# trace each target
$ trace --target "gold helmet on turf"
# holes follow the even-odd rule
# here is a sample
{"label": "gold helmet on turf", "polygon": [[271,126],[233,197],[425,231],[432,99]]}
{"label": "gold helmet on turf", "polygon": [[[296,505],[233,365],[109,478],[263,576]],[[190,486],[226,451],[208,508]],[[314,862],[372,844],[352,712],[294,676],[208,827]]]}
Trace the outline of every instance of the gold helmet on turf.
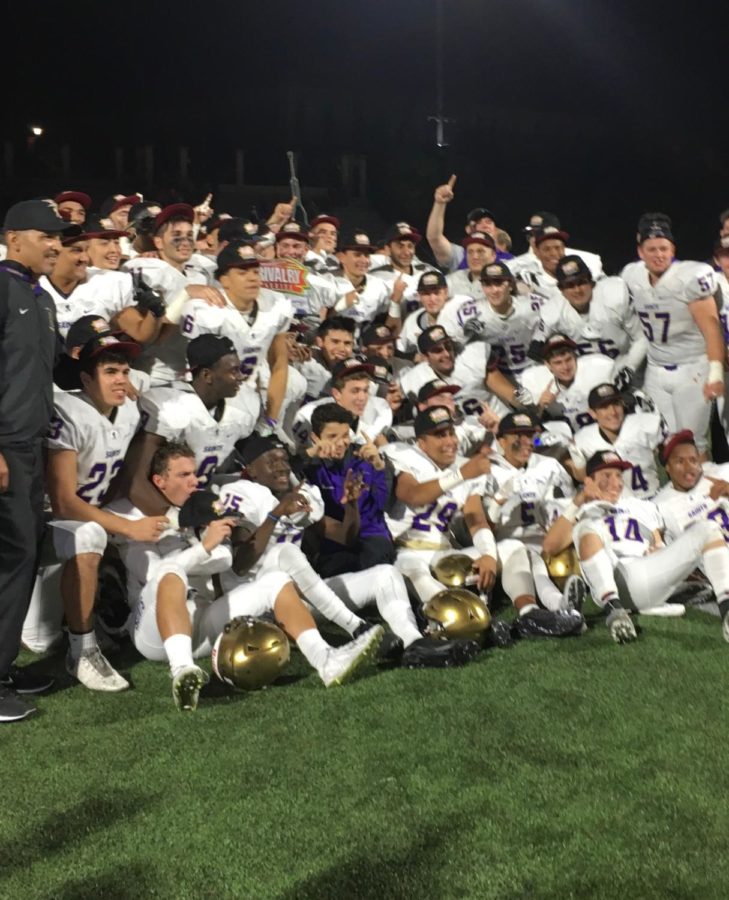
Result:
{"label": "gold helmet on turf", "polygon": [[574,546],[570,546],[556,555],[549,556],[545,556],[545,561],[549,575],[552,580],[559,589],[563,589],[566,581],[571,575],[581,575],[578,557]]}
{"label": "gold helmet on turf", "polygon": [[452,588],[439,592],[424,605],[424,612],[428,619],[435,624],[437,631],[449,639],[461,639],[482,640],[491,625],[491,617],[486,604],[470,591],[460,588]]}
{"label": "gold helmet on turf", "polygon": [[454,553],[444,556],[431,566],[432,575],[446,587],[460,588],[465,586],[469,577],[473,575],[473,559],[465,554]]}
{"label": "gold helmet on turf", "polygon": [[255,690],[265,687],[276,679],[289,660],[290,654],[289,642],[283,631],[274,624],[247,617],[237,617],[227,623],[215,643],[212,653],[212,668],[217,677],[230,686],[244,690]]}

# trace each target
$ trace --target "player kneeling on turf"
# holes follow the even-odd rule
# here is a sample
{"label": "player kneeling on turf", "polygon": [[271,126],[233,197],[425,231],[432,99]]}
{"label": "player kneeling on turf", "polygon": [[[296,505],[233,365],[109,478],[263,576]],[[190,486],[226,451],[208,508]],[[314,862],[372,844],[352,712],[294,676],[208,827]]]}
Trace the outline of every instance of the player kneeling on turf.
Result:
{"label": "player kneeling on turf", "polygon": [[628,609],[646,613],[661,607],[676,588],[697,566],[701,565],[715,592],[724,620],[723,629],[725,638],[729,640],[727,617],[729,610],[729,551],[719,525],[712,520],[697,521],[689,527],[667,548],[662,542],[660,513],[653,503],[630,496],[623,496],[624,483],[622,475],[631,465],[613,451],[600,451],[587,460],[585,488],[551,526],[544,543],[545,553],[558,553],[574,540],[581,566],[595,602],[607,611],[607,624],[613,639],[619,643],[635,640],[637,634]]}
{"label": "player kneeling on turf", "polygon": [[[149,660],[168,660],[173,681],[173,696],[179,710],[196,709],[200,689],[209,677],[193,660],[208,655],[228,621],[239,616],[259,617],[272,614],[328,686],[342,683],[377,646],[384,631],[378,626],[368,629],[361,637],[335,650],[323,640],[289,576],[272,570],[253,583],[245,584],[215,599],[209,577],[228,570],[234,561],[229,538],[239,521],[224,514],[222,505],[214,494],[197,491],[194,453],[185,444],[171,443],[159,447],[152,460],[151,482],[170,505],[167,518],[180,526],[168,528],[156,545],[132,541],[122,545],[120,552],[128,571],[129,599],[134,610],[127,628],[137,649]],[[142,516],[130,503],[118,508],[131,518]],[[241,526],[247,536],[250,530]]]}

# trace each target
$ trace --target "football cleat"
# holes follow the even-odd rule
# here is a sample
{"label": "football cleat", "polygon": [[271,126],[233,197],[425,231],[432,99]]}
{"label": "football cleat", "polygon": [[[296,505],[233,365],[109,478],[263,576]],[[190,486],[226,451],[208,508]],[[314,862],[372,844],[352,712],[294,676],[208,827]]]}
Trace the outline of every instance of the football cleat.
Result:
{"label": "football cleat", "polygon": [[377,625],[372,627],[358,638],[338,648],[331,648],[327,654],[327,658],[319,674],[326,687],[340,686],[350,679],[356,670],[370,657],[374,655],[384,635],[384,630],[381,626]]}
{"label": "football cleat", "polygon": [[606,622],[610,635],[615,642],[621,644],[631,642],[637,640],[637,633],[629,612],[621,608],[611,610],[607,617]]}
{"label": "football cleat", "polygon": [[553,611],[536,607],[523,615],[520,615],[516,621],[516,628],[519,635],[523,637],[566,637],[580,634],[584,629],[585,621],[581,613],[576,610],[565,610]]}
{"label": "football cleat", "polygon": [[507,649],[514,646],[515,641],[512,629],[512,624],[502,621],[492,621],[491,626],[486,635],[485,647],[492,647],[502,649]]}
{"label": "football cleat", "polygon": [[105,692],[120,692],[129,688],[129,682],[125,679],[115,670],[97,647],[87,653],[83,653],[78,659],[74,659],[69,652],[66,658],[66,668],[68,672],[90,690]]}
{"label": "football cleat", "polygon": [[200,690],[208,681],[208,675],[199,667],[194,665],[183,668],[173,677],[172,692],[177,709],[181,711],[193,711],[197,708]]}
{"label": "football cleat", "polygon": [[566,580],[563,591],[563,597],[564,609],[569,610],[574,610],[581,612],[588,590],[586,583],[582,577],[578,575],[571,575]]}
{"label": "football cleat", "polygon": [[478,642],[473,640],[441,640],[430,637],[423,637],[411,643],[404,651],[402,657],[402,666],[406,668],[447,668],[464,665],[472,660],[480,652],[481,648]]}

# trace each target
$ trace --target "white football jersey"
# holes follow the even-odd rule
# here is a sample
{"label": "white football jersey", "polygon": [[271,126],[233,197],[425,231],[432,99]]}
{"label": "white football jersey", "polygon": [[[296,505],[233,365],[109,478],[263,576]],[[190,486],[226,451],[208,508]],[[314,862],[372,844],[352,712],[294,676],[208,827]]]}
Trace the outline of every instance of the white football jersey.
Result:
{"label": "white football jersey", "polygon": [[[526,253],[517,256],[508,263],[510,268],[516,277],[519,277],[522,271],[540,273],[548,279],[556,286],[556,280],[547,274],[531,246]],[[604,275],[601,257],[597,254],[587,251],[570,248],[565,248],[565,255],[576,255],[582,258],[588,267],[595,281],[601,279]]]}
{"label": "white football jersey", "polygon": [[[367,274],[359,288],[355,289],[352,283],[345,277],[339,275],[334,277],[336,298],[334,309],[338,315],[353,319],[361,325],[371,322],[379,315],[390,311],[390,287],[381,279]],[[347,305],[346,296],[356,290],[357,295],[356,300],[351,306]]]}
{"label": "white football jersey", "polygon": [[54,410],[45,444],[51,450],[74,450],[77,455],[76,495],[93,506],[101,506],[109,486],[121,467],[128,447],[139,425],[140,414],[136,403],[128,398],[107,417],[101,414],[84,392],[54,392]]}
{"label": "white football jersey", "polygon": [[76,289],[69,294],[65,294],[53,285],[48,276],[42,275],[39,279],[40,286],[52,297],[55,307],[59,334],[65,340],[71,325],[84,316],[94,314],[95,302],[90,296],[79,296]]}
{"label": "white football jersey", "polygon": [[706,356],[706,344],[703,334],[694,320],[689,308],[692,301],[711,297],[716,290],[716,274],[708,264],[691,261],[674,262],[655,284],[651,285],[648,271],[643,261],[627,264],[622,273],[648,342],[647,355],[649,363],[661,366],[669,366],[696,361]]}
{"label": "white football jersey", "polygon": [[267,355],[275,336],[287,332],[293,316],[292,304],[282,295],[262,288],[255,307],[249,314],[240,312],[223,291],[226,307],[214,307],[200,300],[190,300],[183,306],[180,327],[181,333],[189,341],[203,334],[212,334],[229,338],[234,345],[241,361],[241,372],[249,385],[254,386],[262,370],[268,370]]}
{"label": "white football jersey", "polygon": [[540,550],[546,530],[559,513],[559,499],[572,497],[574,493],[572,479],[562,465],[555,459],[533,453],[525,467],[517,469],[502,456],[494,457],[492,474],[501,493],[509,498],[500,506],[498,520],[492,524],[497,540],[518,539]]}
{"label": "white football jersey", "polygon": [[583,314],[577,311],[561,293],[555,295],[541,307],[539,324],[535,339],[545,342],[550,335],[557,333],[565,334],[577,343],[580,354],[602,354],[614,359],[621,358],[617,366],[627,365],[636,370],[645,357],[647,343],[624,281],[617,277],[608,277],[596,283],[588,310]]}
{"label": "white football jersey", "polygon": [[[413,549],[427,549],[432,550],[447,549],[451,547],[448,533],[451,520],[456,513],[460,511],[468,498],[473,495],[481,496],[485,493],[493,493],[495,483],[491,475],[485,475],[465,480],[441,495],[437,500],[425,506],[412,508],[399,501],[394,504],[392,510],[386,514],[386,521],[393,537],[400,545],[410,544]],[[458,471],[468,460],[464,457],[458,456],[452,466],[445,470],[440,468],[417,447],[398,443],[385,445],[381,451],[392,461],[396,474],[409,473],[420,483],[426,483],[443,477],[447,472]]]}
{"label": "white football jersey", "polygon": [[399,351],[409,354],[414,354],[418,352],[417,342],[420,335],[424,330],[435,325],[437,320],[432,318],[422,307],[418,306],[415,310],[411,312],[403,322],[402,328],[397,340],[397,347]]}
{"label": "white football jersey", "polygon": [[[365,434],[373,440],[392,425],[393,417],[391,408],[385,399],[371,395],[360,418],[356,430],[352,436],[355,443],[366,443]],[[324,397],[306,404],[299,409],[292,424],[292,433],[298,448],[304,448],[308,446],[311,434],[311,420],[314,409],[319,406],[334,402],[332,397]]]}
{"label": "white football jersey", "polygon": [[87,280],[76,288],[73,294],[82,305],[89,307],[89,314],[97,315],[105,319],[109,322],[124,309],[134,305],[134,295],[132,277],[127,271],[116,271],[100,269],[95,267],[87,267]]}
{"label": "white football jersey", "polygon": [[158,435],[168,440],[184,440],[194,452],[198,479],[203,486],[216,470],[230,455],[236,442],[251,435],[257,419],[232,401],[221,401],[222,413],[218,419],[214,414],[218,410],[208,410],[191,386],[180,382],[180,386],[152,388],[139,398],[143,427],[146,432]]}
{"label": "white football jersey", "polygon": [[474,299],[483,299],[484,297],[480,276],[475,276],[467,269],[459,269],[446,276],[446,280],[450,297],[455,297],[457,295],[470,297]]}
{"label": "white football jersey", "polygon": [[572,384],[566,387],[557,381],[546,365],[533,366],[523,371],[519,377],[519,382],[529,392],[533,403],[538,404],[542,394],[548,387],[556,396],[556,401],[564,408],[564,414],[575,433],[581,428],[595,422],[589,412],[587,399],[591,390],[599,384],[612,381],[615,365],[613,360],[600,354],[578,357],[576,374]]}
{"label": "white football jersey", "polygon": [[435,271],[432,266],[415,260],[411,267],[413,272],[403,273],[394,267],[390,261],[382,265],[376,266],[371,263],[369,274],[380,279],[386,283],[391,295],[394,283],[401,277],[406,286],[400,304],[400,315],[404,317],[421,308],[417,286],[422,275],[429,271]]}
{"label": "white football jersey", "polygon": [[601,521],[603,525],[603,536],[607,541],[605,548],[614,565],[620,560],[641,557],[645,555],[653,544],[653,532],[662,530],[663,522],[658,508],[653,502],[630,496],[621,496],[615,504],[598,501],[588,503],[581,507],[578,514],[578,523],[585,521]]}
{"label": "white football jersey", "polygon": [[581,428],[575,436],[572,457],[575,463],[584,468],[586,461],[597,452],[610,449],[632,464],[633,468],[623,473],[624,482],[628,492],[644,499],[651,499],[660,488],[654,450],[667,438],[665,423],[659,414],[637,412],[626,416],[615,443],[611,443],[604,435],[596,422]]}
{"label": "white football jersey", "polygon": [[[729,542],[729,501],[724,497],[714,500],[710,497],[712,483],[704,474],[691,491],[679,491],[669,482],[656,494],[654,501],[662,515],[665,528],[664,535],[668,543],[681,535],[689,525],[698,520],[708,519],[717,522],[722,529],[726,541]],[[704,465],[704,473],[723,480],[729,480],[729,464],[717,465]]]}
{"label": "white football jersey", "polygon": [[480,299],[457,297],[450,299],[439,315],[438,322],[457,343],[465,343],[464,327],[469,319],[479,319],[483,326],[482,339],[487,342],[498,355],[501,368],[516,374],[534,363],[526,356],[538,322],[538,314],[532,307],[531,301],[525,297],[512,297],[512,308],[507,316],[498,315],[482,294]]}

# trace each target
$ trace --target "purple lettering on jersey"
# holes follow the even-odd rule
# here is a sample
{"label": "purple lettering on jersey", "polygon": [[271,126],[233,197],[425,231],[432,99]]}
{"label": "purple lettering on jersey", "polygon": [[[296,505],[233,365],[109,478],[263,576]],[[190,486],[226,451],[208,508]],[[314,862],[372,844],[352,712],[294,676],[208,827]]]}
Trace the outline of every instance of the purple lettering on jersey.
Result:
{"label": "purple lettering on jersey", "polygon": [[424,511],[414,517],[411,527],[416,530],[427,532],[433,527],[442,533],[446,532],[454,515],[458,507],[456,503],[452,502],[446,503],[438,512],[436,516],[436,521],[430,523],[429,519],[436,509],[438,502],[436,501],[428,506]]}
{"label": "purple lettering on jersey", "polygon": [[[106,479],[107,471],[107,463],[100,462],[93,465],[89,471],[87,478],[92,479],[77,489],[76,493],[79,498],[92,505],[101,505],[109,488],[100,487]],[[118,459],[113,463],[109,472],[109,476],[108,485],[110,486],[122,465],[122,460]]]}
{"label": "purple lettering on jersey", "polygon": [[214,472],[218,464],[218,455],[209,455],[202,460],[197,472],[197,477],[199,482],[199,486],[205,486]]}

